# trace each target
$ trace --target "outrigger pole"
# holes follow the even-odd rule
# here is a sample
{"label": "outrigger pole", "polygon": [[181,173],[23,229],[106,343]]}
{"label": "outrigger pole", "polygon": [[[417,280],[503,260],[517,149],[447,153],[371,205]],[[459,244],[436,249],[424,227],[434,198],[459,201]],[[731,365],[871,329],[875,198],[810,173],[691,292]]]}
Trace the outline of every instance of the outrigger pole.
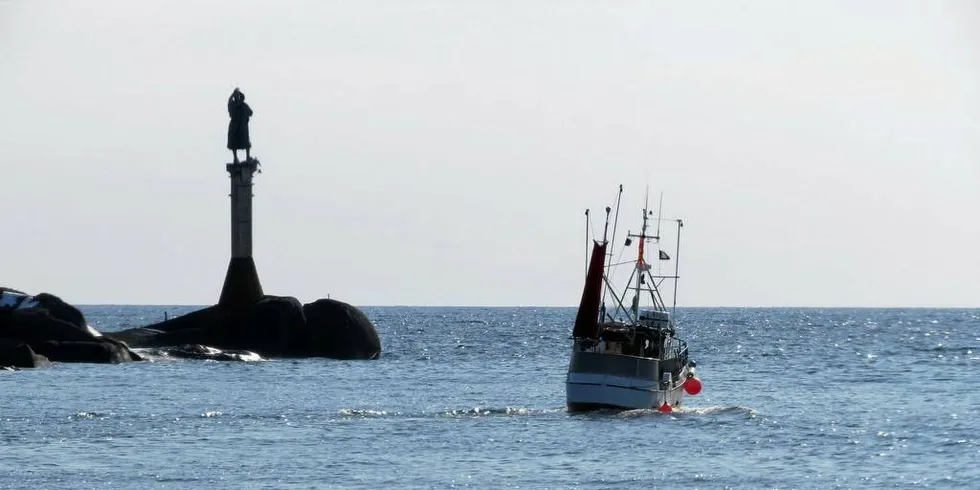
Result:
{"label": "outrigger pole", "polygon": [[[662,261],[660,260],[661,240],[661,224],[663,216],[662,208],[663,204],[663,191],[661,191],[660,196],[658,208],[657,227],[657,232],[656,236],[658,253],[657,260],[658,267],[657,270],[658,275],[662,275]],[[663,306],[665,307],[665,303]]]}
{"label": "outrigger pole", "polygon": [[[618,218],[620,207],[621,200],[621,196],[623,192],[623,187],[620,183],[616,203],[616,211],[614,219],[614,225],[613,232],[611,238],[611,242],[614,243],[618,225]],[[611,265],[611,260],[607,262],[606,269],[606,275],[608,275],[609,269]],[[608,253],[610,260],[612,256],[612,250],[611,247]]]}
{"label": "outrigger pole", "polygon": [[[606,216],[603,237],[603,246],[609,243],[607,239],[608,233],[608,228],[611,209],[608,205],[605,209]],[[603,288],[599,306],[599,313],[600,321],[605,321],[605,294],[606,288]],[[605,276],[605,270],[602,271],[603,278],[607,277]],[[603,260],[606,263],[606,258],[604,253]]]}
{"label": "outrigger pole", "polygon": [[[616,210],[614,222],[613,232],[610,243],[615,243],[615,238],[618,226],[618,219],[620,208],[623,187],[620,183],[616,201]],[[608,278],[611,265],[612,254],[613,247],[610,247],[607,256],[606,265],[604,275],[604,277]],[[602,321],[605,321],[605,303],[607,287],[603,289],[602,300],[601,298],[602,312]],[[608,215],[609,207],[607,209],[607,217]]]}
{"label": "outrigger pole", "polygon": [[606,216],[604,228],[603,241],[604,243],[607,242],[608,230],[609,220],[611,209],[608,205],[605,209]]}
{"label": "outrigger pole", "polygon": [[588,274],[589,258],[589,231],[590,223],[589,214],[590,212],[588,208],[585,211],[585,268],[586,278]]}

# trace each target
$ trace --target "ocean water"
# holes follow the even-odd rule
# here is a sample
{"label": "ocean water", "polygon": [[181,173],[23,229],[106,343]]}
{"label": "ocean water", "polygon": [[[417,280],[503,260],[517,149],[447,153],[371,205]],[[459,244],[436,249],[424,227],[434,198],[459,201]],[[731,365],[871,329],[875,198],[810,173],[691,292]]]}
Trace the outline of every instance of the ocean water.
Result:
{"label": "ocean water", "polygon": [[[0,488],[187,489],[237,488],[523,488],[528,489],[657,488],[818,489],[841,488],[980,488],[980,309],[678,309],[679,335],[688,341],[705,389],[678,412],[663,414],[650,410],[569,414],[564,411],[564,380],[574,308],[509,308],[373,307],[364,309],[378,326],[384,350],[381,360],[356,362],[316,359],[239,363],[173,360],[116,365],[58,364],[45,369],[0,372]],[[144,324],[188,307],[94,306],[82,308],[91,323],[104,332]]]}

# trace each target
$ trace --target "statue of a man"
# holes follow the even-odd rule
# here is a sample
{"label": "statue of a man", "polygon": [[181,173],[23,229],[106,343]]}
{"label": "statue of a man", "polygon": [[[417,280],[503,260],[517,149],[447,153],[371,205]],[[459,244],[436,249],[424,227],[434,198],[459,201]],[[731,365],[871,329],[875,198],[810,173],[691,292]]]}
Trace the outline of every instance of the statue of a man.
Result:
{"label": "statue of a man", "polygon": [[231,150],[233,154],[235,164],[240,163],[237,154],[237,150],[244,149],[246,153],[246,161],[251,160],[250,153],[251,146],[248,126],[249,120],[253,113],[249,105],[245,103],[245,95],[236,87],[228,100],[228,110],[230,118],[227,141],[227,148]]}

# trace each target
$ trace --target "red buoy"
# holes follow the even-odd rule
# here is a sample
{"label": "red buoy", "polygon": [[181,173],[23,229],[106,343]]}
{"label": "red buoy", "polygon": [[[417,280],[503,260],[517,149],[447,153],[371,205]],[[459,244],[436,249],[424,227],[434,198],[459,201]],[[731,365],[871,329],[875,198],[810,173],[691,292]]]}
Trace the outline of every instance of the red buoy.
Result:
{"label": "red buoy", "polygon": [[663,413],[672,412],[672,409],[670,405],[665,402],[659,406],[658,411]]}
{"label": "red buoy", "polygon": [[687,394],[692,395],[696,395],[700,393],[702,388],[702,382],[697,378],[692,376],[687,379],[684,383],[684,388]]}

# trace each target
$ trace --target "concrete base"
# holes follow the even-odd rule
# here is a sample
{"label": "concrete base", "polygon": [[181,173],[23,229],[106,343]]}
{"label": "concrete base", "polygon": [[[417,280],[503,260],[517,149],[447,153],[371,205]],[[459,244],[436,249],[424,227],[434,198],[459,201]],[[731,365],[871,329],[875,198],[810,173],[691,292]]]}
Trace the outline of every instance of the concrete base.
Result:
{"label": "concrete base", "polygon": [[232,309],[240,309],[256,303],[263,297],[263,291],[257,273],[253,257],[244,257],[236,258],[232,257],[230,260],[218,305],[220,307]]}

